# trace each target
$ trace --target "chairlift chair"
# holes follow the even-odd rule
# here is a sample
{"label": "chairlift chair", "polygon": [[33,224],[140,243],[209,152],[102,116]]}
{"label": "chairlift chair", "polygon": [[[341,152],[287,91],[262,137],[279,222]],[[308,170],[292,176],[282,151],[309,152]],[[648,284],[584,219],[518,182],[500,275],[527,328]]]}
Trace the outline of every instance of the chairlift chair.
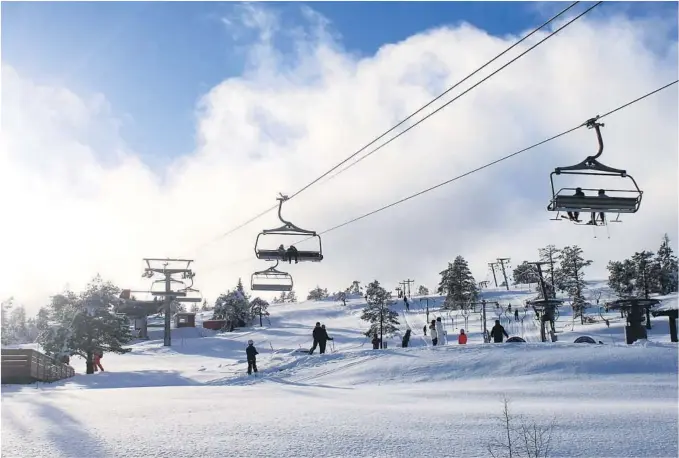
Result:
{"label": "chairlift chair", "polygon": [[279,251],[278,249],[264,249],[259,246],[259,241],[262,236],[273,235],[298,236],[305,236],[318,239],[318,250],[298,250],[297,257],[298,262],[319,262],[323,259],[321,238],[315,231],[311,231],[299,228],[290,222],[283,219],[281,213],[282,205],[284,201],[288,200],[288,197],[281,194],[277,199],[279,201],[278,216],[280,220],[284,223],[283,226],[273,229],[266,229],[259,233],[256,240],[255,249],[256,258],[268,261],[287,261],[287,253]]}
{"label": "chairlift chair", "polygon": [[[547,208],[550,212],[558,212],[554,220],[560,220],[566,216],[559,217],[559,212],[600,213],[617,213],[616,219],[611,222],[620,222],[619,217],[621,213],[635,213],[639,210],[643,192],[641,191],[633,177],[624,170],[612,168],[603,164],[597,160],[603,153],[604,146],[600,128],[605,124],[596,122],[599,116],[587,121],[586,126],[595,129],[597,136],[599,147],[597,154],[593,156],[589,156],[583,161],[576,165],[564,167],[557,167],[550,175],[550,179],[552,191],[552,198]],[[573,195],[577,188],[562,188],[555,192],[553,176],[564,174],[587,176],[605,176],[626,178],[632,181],[634,189],[629,189],[579,188],[583,191],[593,191],[594,195],[577,196]],[[604,189],[606,196],[602,197],[595,194],[600,189]],[[617,193],[621,196],[610,196],[609,193]]]}
{"label": "chairlift chair", "polygon": [[275,268],[279,265],[277,260],[275,265],[263,271],[254,272],[251,276],[251,290],[256,291],[267,291],[288,292],[293,289],[293,280],[291,275],[285,272],[280,271]]}

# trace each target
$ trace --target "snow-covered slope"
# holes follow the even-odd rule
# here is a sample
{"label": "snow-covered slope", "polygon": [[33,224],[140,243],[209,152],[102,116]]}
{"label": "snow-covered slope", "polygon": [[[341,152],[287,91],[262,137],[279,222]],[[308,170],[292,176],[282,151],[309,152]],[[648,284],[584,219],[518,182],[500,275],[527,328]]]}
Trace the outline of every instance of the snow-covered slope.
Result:
{"label": "snow-covered slope", "polygon": [[[666,318],[654,318],[648,342],[624,345],[622,320],[615,313],[603,314],[611,322],[608,328],[594,308],[587,313],[599,321],[581,326],[565,309],[557,322],[559,342],[540,343],[538,325],[530,310],[524,310],[523,301],[535,294],[527,290],[485,290],[484,298],[520,309],[519,322],[493,306],[487,308],[487,320],[501,319],[510,335],[523,336],[528,344],[483,344],[480,313],[471,313],[466,322],[461,314],[438,311],[442,298],[432,295],[429,300],[429,320],[441,315],[450,338],[455,338],[462,326],[469,332],[469,344],[434,347],[421,330],[426,321],[426,302],[413,298],[408,312],[398,303],[402,328],[412,328],[411,348],[400,348],[400,336],[389,339],[387,350],[372,350],[363,332],[369,327],[359,319],[364,302],[360,297],[348,300],[346,307],[332,300],[271,305],[271,322],[230,333],[218,333],[200,328],[173,329],[173,347],[162,347],[162,330],[152,330],[152,340],[133,344],[131,354],[105,356],[102,361],[107,372],[88,376],[80,374],[70,380],[30,387],[2,386],[2,456],[170,456],[174,457],[251,456],[487,456],[487,444],[501,433],[498,417],[506,394],[512,411],[540,424],[554,420],[553,456],[677,456],[677,345],[669,343]],[[325,355],[301,353],[311,345],[311,330],[317,321],[323,322],[334,339]],[[253,339],[260,353],[258,378],[246,376],[244,351],[247,339]],[[578,335],[592,335],[604,345],[573,344]],[[85,369],[82,360],[74,361],[77,372]],[[198,326],[209,313],[198,316]],[[644,440],[623,441],[623,436]]]}

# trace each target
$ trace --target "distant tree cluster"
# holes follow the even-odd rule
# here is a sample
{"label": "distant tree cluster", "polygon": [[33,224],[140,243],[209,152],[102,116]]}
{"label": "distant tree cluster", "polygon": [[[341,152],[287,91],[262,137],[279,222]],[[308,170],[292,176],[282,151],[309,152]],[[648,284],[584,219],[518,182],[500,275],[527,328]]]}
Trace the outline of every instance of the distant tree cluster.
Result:
{"label": "distant tree cluster", "polygon": [[227,321],[225,327],[227,331],[232,331],[236,328],[250,325],[255,319],[259,319],[261,325],[261,317],[269,316],[268,308],[269,303],[258,297],[250,301],[249,295],[245,293],[241,279],[240,278],[237,285],[234,290],[230,290],[219,295],[215,302],[213,309],[213,319],[219,319]]}
{"label": "distant tree cluster", "polygon": [[[609,274],[608,285],[621,297],[635,296],[646,297],[651,294],[668,294],[677,290],[678,280],[677,258],[670,247],[668,235],[665,234],[658,252],[643,251],[635,253],[632,258],[621,261],[610,261],[607,267]],[[582,248],[576,246],[567,246],[560,249],[551,244],[539,250],[539,259],[544,280],[544,288],[548,298],[555,298],[557,291],[565,292],[570,297],[575,316],[584,320],[583,312],[587,305],[586,296],[587,285],[585,281],[585,269],[591,265],[593,261],[585,259]],[[536,283],[539,298],[544,298],[543,287],[539,283],[538,269],[534,263],[524,261],[513,270],[514,284],[529,284]]]}
{"label": "distant tree cluster", "polygon": [[664,295],[678,291],[679,281],[677,259],[669,244],[669,238],[666,233],[656,254],[650,251],[636,252],[631,258],[620,261],[610,261],[607,267],[609,274],[608,285],[621,297],[647,297],[651,294],[659,294]]}
{"label": "distant tree cluster", "polygon": [[354,280],[351,285],[347,288],[346,287],[345,293],[351,295],[357,295],[362,296],[363,294],[363,287],[359,284],[362,282],[355,280]]}
{"label": "distant tree cluster", "polygon": [[294,290],[289,291],[291,292],[281,292],[281,294],[277,297],[273,299],[273,303],[292,303],[297,302],[297,299],[296,294]]}
{"label": "distant tree cluster", "polygon": [[2,345],[31,343],[36,340],[39,332],[37,326],[37,318],[27,318],[26,311],[23,305],[14,306],[12,297],[1,303],[1,321],[2,323],[1,336]]}
{"label": "distant tree cluster", "polygon": [[308,293],[307,300],[312,300],[317,301],[325,299],[329,297],[328,291],[327,288],[320,288],[318,285],[316,288],[312,290]]}

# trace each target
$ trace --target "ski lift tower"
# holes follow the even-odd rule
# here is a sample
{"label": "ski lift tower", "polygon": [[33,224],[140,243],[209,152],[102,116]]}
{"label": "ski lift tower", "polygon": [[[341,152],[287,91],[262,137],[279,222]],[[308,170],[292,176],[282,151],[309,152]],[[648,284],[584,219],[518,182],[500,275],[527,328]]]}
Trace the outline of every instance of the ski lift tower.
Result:
{"label": "ski lift tower", "polygon": [[[147,266],[141,277],[152,279],[155,274],[161,274],[164,278],[156,281],[164,283],[165,287],[164,291],[150,291],[154,297],[162,297],[165,312],[164,323],[164,346],[171,346],[171,304],[173,301],[182,302],[201,302],[201,297],[187,297],[187,291],[196,291],[192,287],[195,274],[189,266],[194,260],[180,259],[143,258]],[[172,277],[179,274],[183,280],[190,280],[191,285],[179,290],[172,290],[172,283],[179,283],[184,284],[184,282]]]}

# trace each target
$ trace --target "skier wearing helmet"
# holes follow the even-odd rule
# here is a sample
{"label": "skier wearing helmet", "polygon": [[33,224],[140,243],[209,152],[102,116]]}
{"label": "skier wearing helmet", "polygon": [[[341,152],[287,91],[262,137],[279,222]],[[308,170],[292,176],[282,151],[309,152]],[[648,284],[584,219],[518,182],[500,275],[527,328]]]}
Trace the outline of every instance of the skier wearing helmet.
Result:
{"label": "skier wearing helmet", "polygon": [[248,340],[248,346],[246,349],[246,353],[247,357],[248,367],[247,372],[251,376],[253,369],[256,374],[258,371],[256,364],[256,356],[258,352],[254,346],[253,340]]}

